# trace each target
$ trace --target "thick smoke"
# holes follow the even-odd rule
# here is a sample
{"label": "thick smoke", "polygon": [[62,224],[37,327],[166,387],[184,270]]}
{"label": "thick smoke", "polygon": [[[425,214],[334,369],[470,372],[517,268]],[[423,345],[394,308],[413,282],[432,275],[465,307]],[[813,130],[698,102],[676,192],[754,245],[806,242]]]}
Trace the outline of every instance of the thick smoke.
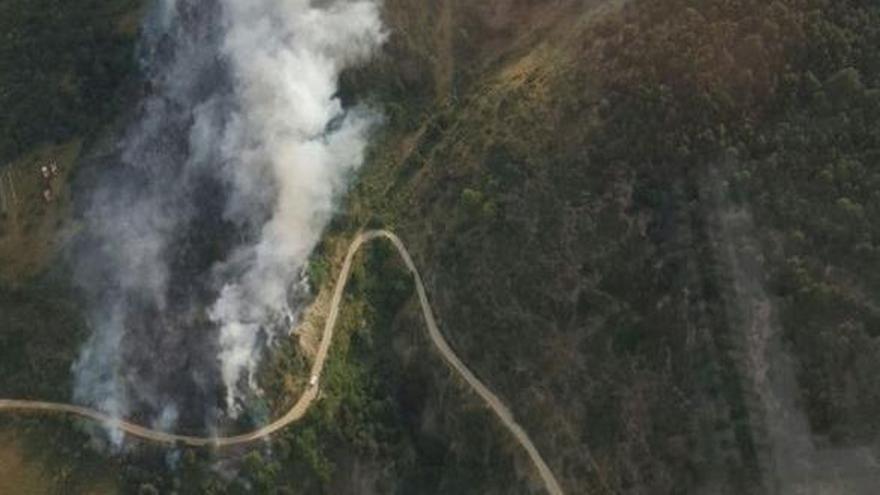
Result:
{"label": "thick smoke", "polygon": [[167,428],[179,423],[193,429],[215,424],[224,412],[234,417],[239,411],[242,391],[256,386],[254,373],[263,347],[279,332],[288,329],[298,309],[294,303],[304,263],[315,246],[350,175],[362,163],[367,134],[376,117],[362,108],[344,109],[335,94],[341,70],[366,60],[385,38],[376,1],[247,0],[159,0],[145,30],[144,48],[151,93],[108,167],[97,176],[81,211],[85,231],[72,250],[79,282],[90,302],[93,333],[74,366],[76,399],[119,416],[136,416]]}

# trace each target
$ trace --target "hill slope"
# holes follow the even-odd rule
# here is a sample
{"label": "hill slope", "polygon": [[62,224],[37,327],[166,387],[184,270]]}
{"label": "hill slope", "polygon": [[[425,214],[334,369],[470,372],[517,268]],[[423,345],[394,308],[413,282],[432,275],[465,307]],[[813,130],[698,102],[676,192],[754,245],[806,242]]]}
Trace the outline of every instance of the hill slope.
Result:
{"label": "hill slope", "polygon": [[[362,228],[385,226],[400,234],[417,260],[444,334],[467,365],[505,401],[531,436],[568,493],[773,493],[807,486],[858,494],[878,476],[871,464],[880,426],[877,253],[880,119],[880,7],[856,0],[683,0],[612,2],[497,0],[483,2],[386,0],[384,16],[392,36],[378,60],[344,75],[341,94],[347,104],[366,103],[382,108],[388,118],[369,152],[369,159],[311,264],[310,276],[319,293],[311,324],[320,323],[321,302],[351,238]],[[125,456],[121,485],[130,492],[152,486],[181,493],[538,493],[542,486],[521,450],[435,354],[427,343],[409,275],[389,250],[377,245],[358,257],[319,400],[305,421],[252,451],[223,454],[185,449],[169,474],[164,451],[145,449]],[[250,422],[286,408],[288,398],[305,386],[309,340],[282,342],[261,372],[267,400]],[[40,311],[4,295],[23,312]],[[233,473],[220,480],[211,466]]]}
{"label": "hill slope", "polygon": [[[792,475],[771,461],[791,446],[774,443],[774,403],[785,400],[808,423],[798,440],[829,459],[847,459],[852,448],[876,443],[877,424],[868,411],[875,410],[877,353],[874,275],[874,226],[871,161],[876,151],[874,89],[880,69],[873,46],[879,9],[856,2],[713,2],[631,2],[621,9],[607,4],[595,9],[580,3],[499,2],[480,8],[456,2],[443,3],[457,29],[442,44],[443,25],[428,40],[392,39],[388,57],[412,57],[422,79],[408,78],[409,72],[380,64],[350,78],[360,91],[378,87],[407,103],[402,115],[395,113],[351,199],[347,225],[391,224],[414,249],[451,341],[468,363],[509,401],[528,431],[543,432],[538,445],[571,493],[762,492]],[[746,209],[756,220],[744,243],[723,243],[725,201]],[[759,343],[751,332],[752,304],[742,293],[760,287],[771,316]],[[455,417],[455,408],[438,409],[429,394],[412,413],[423,422],[434,416]],[[466,426],[450,426],[441,434],[453,438],[474,438]],[[474,440],[452,445],[452,458],[481,447]],[[730,265],[729,250],[759,262],[751,267]],[[410,327],[416,319],[405,311],[395,321],[396,332]],[[800,464],[823,470],[815,454],[804,453]],[[710,191],[723,181],[722,198]],[[403,95],[424,95],[413,103]],[[431,378],[440,390],[445,379]]]}

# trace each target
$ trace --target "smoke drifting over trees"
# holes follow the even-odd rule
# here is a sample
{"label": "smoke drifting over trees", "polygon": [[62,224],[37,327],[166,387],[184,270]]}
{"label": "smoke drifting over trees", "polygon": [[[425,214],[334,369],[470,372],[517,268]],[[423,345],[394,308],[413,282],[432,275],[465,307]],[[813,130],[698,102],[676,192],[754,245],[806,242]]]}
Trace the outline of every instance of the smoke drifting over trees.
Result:
{"label": "smoke drifting over trees", "polygon": [[361,164],[368,133],[377,116],[364,108],[344,109],[336,96],[338,75],[346,67],[365,61],[385,38],[376,1],[261,0],[245,2],[231,0],[159,1],[144,31],[143,51],[151,92],[120,145],[113,164],[101,174],[81,209],[85,229],[71,250],[79,283],[89,302],[93,333],[75,365],[75,399],[120,416],[135,416],[170,427],[201,428],[240,412],[241,392],[255,387],[255,371],[262,350],[278,333],[287,331],[299,308],[295,303],[304,262],[315,246],[351,173]]}

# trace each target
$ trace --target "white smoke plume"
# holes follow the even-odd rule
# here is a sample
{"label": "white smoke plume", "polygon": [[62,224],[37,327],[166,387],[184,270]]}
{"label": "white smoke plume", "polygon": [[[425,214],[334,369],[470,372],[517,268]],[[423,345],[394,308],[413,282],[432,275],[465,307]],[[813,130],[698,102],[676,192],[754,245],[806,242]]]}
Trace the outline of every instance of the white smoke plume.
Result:
{"label": "white smoke plume", "polygon": [[[255,387],[255,373],[264,344],[286,328],[299,308],[291,307],[291,294],[347,182],[362,161],[369,131],[378,118],[363,107],[344,109],[335,93],[342,70],[366,61],[385,40],[377,0],[158,0],[144,35],[152,92],[120,146],[115,165],[96,179],[82,212],[86,234],[73,254],[79,282],[90,302],[93,333],[74,366],[75,398],[118,416],[140,415],[168,429],[188,415],[196,397],[207,402],[199,413],[209,429],[217,415],[211,403],[222,389],[221,409],[235,417],[242,387]],[[173,389],[183,381],[198,394]],[[204,251],[217,257],[204,265]],[[204,331],[205,308],[211,331]]]}
{"label": "white smoke plume", "polygon": [[221,327],[220,345],[223,378],[227,388],[227,406],[233,407],[237,381],[245,374],[252,383],[256,364],[254,349],[259,326],[285,308],[287,288],[318,241],[321,232],[332,214],[333,200],[342,188],[348,174],[362,162],[366,134],[371,118],[352,111],[335,129],[327,130],[331,122],[344,116],[340,101],[334,96],[341,69],[365,59],[385,39],[375,2],[339,2],[316,8],[309,0],[223,0],[227,25],[222,51],[230,62],[241,109],[215,143],[221,142],[226,172],[235,182],[234,195],[226,214],[236,221],[248,216],[251,202],[262,199],[261,178],[270,176],[278,194],[271,217],[262,229],[260,241],[237,252],[231,263],[246,266],[243,274],[227,282],[210,315]]}

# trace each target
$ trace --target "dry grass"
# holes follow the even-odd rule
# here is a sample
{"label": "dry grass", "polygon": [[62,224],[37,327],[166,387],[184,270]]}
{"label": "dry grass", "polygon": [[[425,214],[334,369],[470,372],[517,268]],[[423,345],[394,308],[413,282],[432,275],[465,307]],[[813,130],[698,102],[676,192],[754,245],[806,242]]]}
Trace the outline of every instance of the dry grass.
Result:
{"label": "dry grass", "polygon": [[26,495],[63,494],[74,493],[84,495],[114,495],[120,493],[114,482],[103,473],[97,473],[91,470],[87,473],[75,472],[72,464],[60,464],[49,460],[52,452],[36,452],[26,447],[26,440],[13,431],[14,430],[0,430],[0,493],[5,494]]}
{"label": "dry grass", "polygon": [[18,442],[9,434],[0,434],[0,493],[11,494],[15,493],[25,495],[36,495],[52,493],[54,484],[51,480],[36,462],[26,460]]}
{"label": "dry grass", "polygon": [[[11,164],[0,171],[0,240],[0,282],[18,286],[47,267],[54,253],[57,242],[57,234],[69,212],[70,198],[68,179],[81,149],[81,140],[74,140],[59,146],[45,146]],[[53,160],[59,165],[59,174],[47,182],[41,175],[40,168]],[[42,195],[48,184],[51,188],[54,198],[47,204]]]}

